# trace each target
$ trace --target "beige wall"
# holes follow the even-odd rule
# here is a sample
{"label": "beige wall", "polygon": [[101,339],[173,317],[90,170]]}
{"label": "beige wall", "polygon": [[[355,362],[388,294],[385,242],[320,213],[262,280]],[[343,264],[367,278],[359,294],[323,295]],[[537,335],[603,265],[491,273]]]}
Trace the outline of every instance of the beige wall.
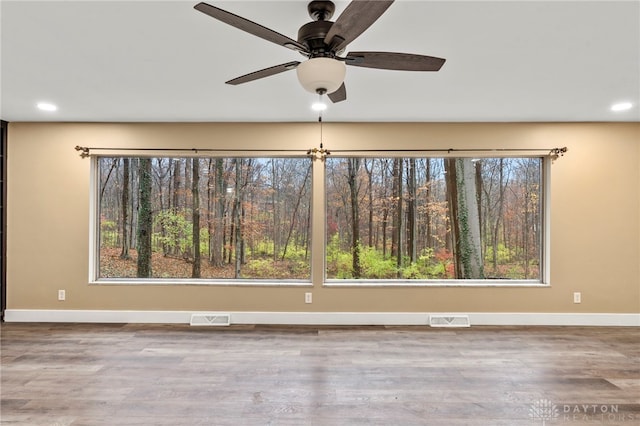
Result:
{"label": "beige wall", "polygon": [[[161,310],[419,312],[495,312],[640,313],[640,123],[529,124],[325,123],[323,132],[326,149],[538,148],[567,147],[570,151],[551,166],[551,284],[548,288],[481,287],[327,288],[316,278],[313,287],[314,304],[304,304],[303,294],[311,288],[172,285],[88,285],[90,160],[80,158],[74,147],[234,148],[308,149],[319,145],[320,135],[318,123],[224,123],[191,124],[11,123],[9,127],[8,166],[8,211],[7,300],[9,309],[92,309]],[[572,292],[582,291],[583,304],[572,304]],[[66,289],[67,301],[57,302],[57,289]]]}

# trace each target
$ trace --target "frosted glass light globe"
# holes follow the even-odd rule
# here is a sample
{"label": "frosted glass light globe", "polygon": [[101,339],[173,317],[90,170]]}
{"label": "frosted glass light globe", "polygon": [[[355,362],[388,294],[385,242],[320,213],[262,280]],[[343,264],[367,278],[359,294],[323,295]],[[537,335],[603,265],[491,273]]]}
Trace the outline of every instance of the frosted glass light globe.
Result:
{"label": "frosted glass light globe", "polygon": [[320,90],[324,90],[327,93],[334,93],[342,84],[346,74],[346,67],[345,62],[329,58],[320,57],[310,59],[298,65],[296,69],[298,78],[304,89],[312,93],[316,93]]}

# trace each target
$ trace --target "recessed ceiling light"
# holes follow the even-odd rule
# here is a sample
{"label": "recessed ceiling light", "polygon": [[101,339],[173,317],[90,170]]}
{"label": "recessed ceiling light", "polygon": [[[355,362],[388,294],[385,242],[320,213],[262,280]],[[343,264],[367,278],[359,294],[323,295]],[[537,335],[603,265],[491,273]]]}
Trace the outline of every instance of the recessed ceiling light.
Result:
{"label": "recessed ceiling light", "polygon": [[611,106],[611,111],[617,112],[624,111],[631,109],[633,105],[631,102],[621,102],[615,104]]}
{"label": "recessed ceiling light", "polygon": [[40,110],[47,111],[52,112],[50,111],[55,111],[57,110],[57,106],[54,104],[46,102],[39,102],[37,105],[37,106]]}

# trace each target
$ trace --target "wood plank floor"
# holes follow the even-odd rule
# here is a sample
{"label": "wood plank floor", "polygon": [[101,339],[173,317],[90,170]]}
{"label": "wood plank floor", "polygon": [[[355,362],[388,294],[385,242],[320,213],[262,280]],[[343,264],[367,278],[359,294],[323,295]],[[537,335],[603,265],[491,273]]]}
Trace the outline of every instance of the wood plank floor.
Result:
{"label": "wood plank floor", "polygon": [[426,327],[311,327],[241,326],[201,328],[177,325],[7,324],[1,325],[1,423],[27,425],[480,425],[640,425],[640,331],[634,328],[530,327],[473,327],[469,329],[434,329]]}

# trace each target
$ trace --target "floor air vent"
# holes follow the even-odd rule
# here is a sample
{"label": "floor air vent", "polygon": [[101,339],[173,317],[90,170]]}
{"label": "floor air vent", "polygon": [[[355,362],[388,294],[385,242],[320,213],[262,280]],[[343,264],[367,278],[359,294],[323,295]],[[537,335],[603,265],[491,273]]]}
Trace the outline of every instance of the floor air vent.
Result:
{"label": "floor air vent", "polygon": [[230,314],[226,313],[199,313],[197,314],[192,314],[190,322],[191,326],[230,326]]}
{"label": "floor air vent", "polygon": [[429,320],[429,325],[432,327],[470,327],[470,321],[468,315],[448,315],[430,315]]}

